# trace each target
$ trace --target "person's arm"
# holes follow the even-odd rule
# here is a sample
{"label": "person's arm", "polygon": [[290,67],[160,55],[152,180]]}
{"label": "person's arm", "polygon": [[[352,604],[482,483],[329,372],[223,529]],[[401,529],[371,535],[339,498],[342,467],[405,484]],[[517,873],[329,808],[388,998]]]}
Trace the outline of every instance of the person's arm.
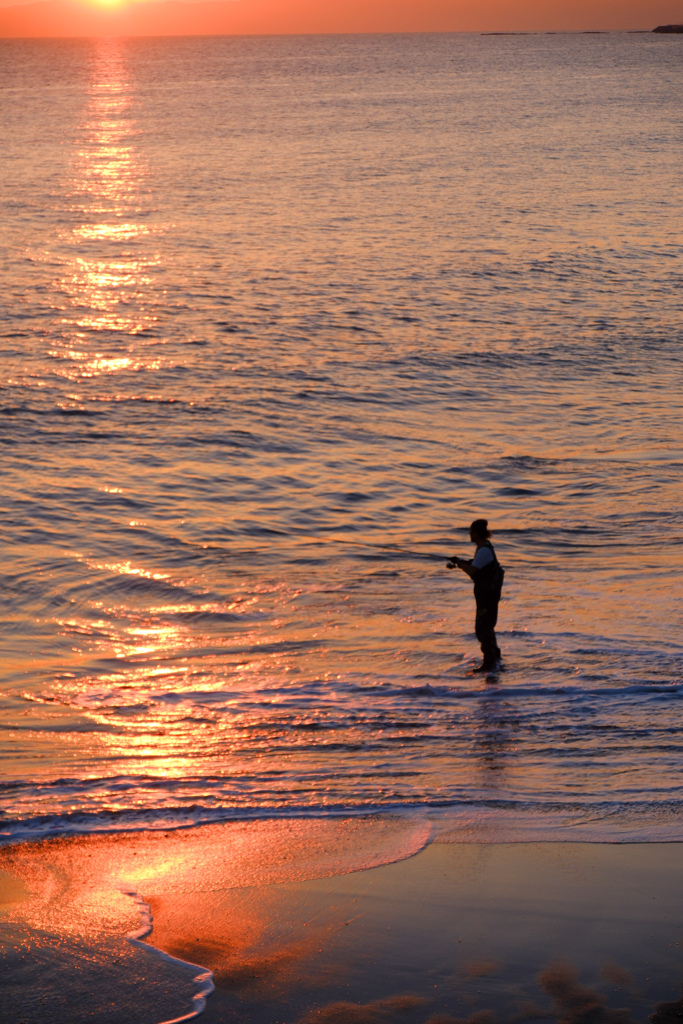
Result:
{"label": "person's arm", "polygon": [[447,568],[458,568],[460,569],[473,579],[479,570],[472,565],[472,560],[468,560],[462,559],[455,555],[447,564]]}

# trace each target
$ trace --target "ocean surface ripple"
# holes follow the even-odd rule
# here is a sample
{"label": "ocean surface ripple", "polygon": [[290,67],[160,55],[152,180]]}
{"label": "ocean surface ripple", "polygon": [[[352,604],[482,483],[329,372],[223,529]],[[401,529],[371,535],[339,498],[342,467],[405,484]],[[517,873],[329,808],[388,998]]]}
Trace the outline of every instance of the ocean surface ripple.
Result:
{"label": "ocean surface ripple", "polygon": [[[425,816],[462,836],[635,840],[681,839],[683,454],[680,120],[681,40],[657,35],[509,37],[443,36],[1,41],[3,221],[2,529],[5,543],[0,680],[0,841],[69,833],[179,827],[238,818],[362,814],[385,810]],[[469,674],[476,659],[471,588],[444,568],[447,556],[468,553],[467,524],[487,515],[507,577],[499,624],[507,671],[494,683]]]}

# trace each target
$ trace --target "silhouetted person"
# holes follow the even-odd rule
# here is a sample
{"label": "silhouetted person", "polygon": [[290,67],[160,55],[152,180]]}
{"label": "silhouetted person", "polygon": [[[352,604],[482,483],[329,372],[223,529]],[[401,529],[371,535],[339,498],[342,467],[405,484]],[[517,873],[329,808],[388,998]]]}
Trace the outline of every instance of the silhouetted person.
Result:
{"label": "silhouetted person", "polygon": [[474,583],[474,593],[476,604],[475,632],[483,653],[483,662],[474,672],[493,672],[500,668],[501,651],[498,646],[495,633],[504,572],[497,559],[494,548],[489,539],[488,521],[483,518],[473,521],[470,527],[470,540],[477,546],[474,558],[467,560],[455,556],[447,564],[448,568],[458,568],[470,576]]}

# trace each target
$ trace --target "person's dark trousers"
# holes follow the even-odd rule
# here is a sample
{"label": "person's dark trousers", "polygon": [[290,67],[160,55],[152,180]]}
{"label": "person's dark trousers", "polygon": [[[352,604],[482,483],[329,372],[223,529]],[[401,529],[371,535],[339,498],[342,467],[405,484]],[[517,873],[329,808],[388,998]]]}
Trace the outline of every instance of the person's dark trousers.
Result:
{"label": "person's dark trousers", "polygon": [[478,598],[477,603],[475,623],[475,634],[481,646],[484,668],[494,668],[502,655],[497,644],[495,630],[498,614],[498,601],[494,599]]}

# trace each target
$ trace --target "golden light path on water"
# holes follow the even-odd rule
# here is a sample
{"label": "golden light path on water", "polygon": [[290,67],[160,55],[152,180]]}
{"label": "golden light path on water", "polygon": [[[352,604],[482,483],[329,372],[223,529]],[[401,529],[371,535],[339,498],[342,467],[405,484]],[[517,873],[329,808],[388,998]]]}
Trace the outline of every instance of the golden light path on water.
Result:
{"label": "golden light path on water", "polygon": [[[155,249],[134,244],[148,239],[153,244],[156,229],[143,221],[147,168],[135,145],[139,130],[135,117],[135,97],[125,56],[117,40],[99,40],[93,55],[92,80],[67,191],[72,197],[72,211],[84,217],[84,222],[71,227],[62,239],[70,255],[55,291],[65,300],[56,326],[63,339],[63,345],[49,353],[66,361],[62,374],[74,382],[87,378],[153,368],[162,365],[131,340],[155,325],[158,318],[147,302],[155,271],[161,265],[161,256]],[[92,350],[100,338],[109,351]],[[129,251],[121,248],[123,242],[135,245]]]}

